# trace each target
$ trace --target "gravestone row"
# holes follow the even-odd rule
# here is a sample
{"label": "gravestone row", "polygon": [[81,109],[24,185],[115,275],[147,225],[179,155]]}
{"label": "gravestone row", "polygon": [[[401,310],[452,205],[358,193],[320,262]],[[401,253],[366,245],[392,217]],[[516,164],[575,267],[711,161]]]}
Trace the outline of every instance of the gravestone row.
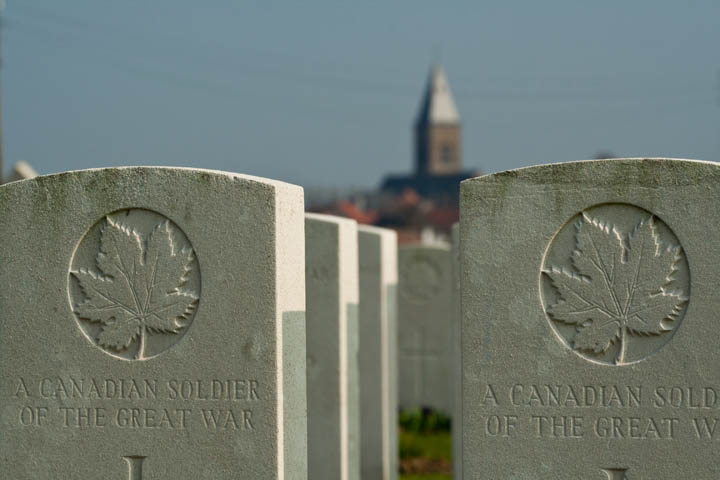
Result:
{"label": "gravestone row", "polygon": [[220,172],[169,168],[115,168],[65,173],[8,184],[0,189],[0,363],[3,367],[0,388],[0,478],[25,479],[87,478],[150,479],[293,479],[320,478],[393,480],[397,475],[395,327],[396,235],[384,229],[357,227],[354,221],[304,213],[302,189],[280,182]]}
{"label": "gravestone row", "polygon": [[720,180],[717,164],[661,159],[627,159],[541,166],[471,179],[461,185],[461,224],[453,230],[451,245],[401,247],[393,232],[326,215],[304,214],[301,188],[279,182],[223,172],[169,168],[117,168],[65,173],[0,186],[0,365],[0,477],[18,479],[82,478],[179,479],[393,479],[397,477],[397,408],[429,407],[449,414],[453,421],[454,478],[611,479],[615,480],[717,478],[715,430],[720,394],[714,332],[716,305],[715,211],[711,208]]}

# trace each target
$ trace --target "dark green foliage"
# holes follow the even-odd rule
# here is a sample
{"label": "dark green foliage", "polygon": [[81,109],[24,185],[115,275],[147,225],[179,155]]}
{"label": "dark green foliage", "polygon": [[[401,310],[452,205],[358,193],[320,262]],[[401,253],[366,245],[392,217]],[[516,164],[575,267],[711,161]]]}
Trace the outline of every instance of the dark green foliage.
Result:
{"label": "dark green foliage", "polygon": [[429,409],[417,409],[409,411],[401,411],[399,414],[399,424],[402,430],[406,432],[422,433],[437,432],[450,432],[451,428],[451,420],[449,416],[443,413]]}

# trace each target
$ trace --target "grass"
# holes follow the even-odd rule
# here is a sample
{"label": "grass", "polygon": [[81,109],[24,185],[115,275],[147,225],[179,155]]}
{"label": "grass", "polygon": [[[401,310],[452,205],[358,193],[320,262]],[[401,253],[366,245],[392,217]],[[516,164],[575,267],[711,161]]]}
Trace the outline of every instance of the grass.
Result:
{"label": "grass", "polygon": [[399,413],[399,449],[401,468],[400,480],[451,480],[452,476],[448,473],[451,469],[452,448],[450,431],[451,427],[450,417],[444,413],[428,409],[416,409]]}
{"label": "grass", "polygon": [[[400,447],[400,459],[421,458],[427,460],[442,460],[446,462],[451,462],[451,435],[447,432],[435,432],[421,433],[399,432]],[[400,474],[400,480],[451,480],[451,475],[432,473],[427,474]]]}
{"label": "grass", "polygon": [[427,474],[425,475],[400,475],[400,480],[451,480],[452,477],[448,475],[436,474]]}
{"label": "grass", "polygon": [[399,432],[399,444],[400,459],[420,457],[433,460],[444,460],[451,461],[452,450],[451,443],[451,435],[445,432],[419,433]]}

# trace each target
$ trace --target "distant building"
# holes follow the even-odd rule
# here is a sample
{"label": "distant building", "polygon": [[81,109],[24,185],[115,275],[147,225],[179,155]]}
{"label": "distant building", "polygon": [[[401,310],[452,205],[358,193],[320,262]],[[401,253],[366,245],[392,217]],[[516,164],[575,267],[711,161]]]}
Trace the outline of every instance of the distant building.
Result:
{"label": "distant building", "polygon": [[325,204],[321,209],[313,206],[312,210],[341,215],[356,219],[360,223],[369,223],[397,230],[400,243],[432,243],[437,240],[448,239],[452,224],[459,220],[459,182],[481,174],[476,171],[464,171],[462,167],[462,131],[460,118],[444,69],[439,65],[434,65],[431,70],[414,127],[414,172],[410,174],[393,174],[385,177],[378,192],[370,192]]}
{"label": "distant building", "polygon": [[377,224],[397,229],[402,241],[426,241],[434,235],[447,236],[451,225],[459,219],[459,182],[480,174],[475,171],[462,171],[462,129],[459,114],[443,66],[435,65],[431,70],[414,128],[414,141],[415,170],[413,174],[387,176],[381,184],[380,195],[384,199]]}
{"label": "distant building", "polygon": [[424,198],[430,198],[441,204],[449,206],[457,205],[459,196],[459,181],[476,176],[477,172],[462,171],[462,150],[460,117],[443,67],[437,64],[431,70],[426,89],[423,96],[414,129],[415,139],[415,173],[408,175],[388,175],[382,183],[381,193],[399,195],[409,188]]}

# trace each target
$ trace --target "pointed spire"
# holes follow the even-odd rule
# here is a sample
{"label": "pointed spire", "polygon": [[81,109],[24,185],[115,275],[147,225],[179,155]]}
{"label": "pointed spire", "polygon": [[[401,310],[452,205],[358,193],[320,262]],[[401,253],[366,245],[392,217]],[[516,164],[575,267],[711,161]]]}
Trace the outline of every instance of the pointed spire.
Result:
{"label": "pointed spire", "polygon": [[417,126],[435,124],[459,124],[460,119],[450,87],[442,65],[436,64],[432,67],[417,119]]}

